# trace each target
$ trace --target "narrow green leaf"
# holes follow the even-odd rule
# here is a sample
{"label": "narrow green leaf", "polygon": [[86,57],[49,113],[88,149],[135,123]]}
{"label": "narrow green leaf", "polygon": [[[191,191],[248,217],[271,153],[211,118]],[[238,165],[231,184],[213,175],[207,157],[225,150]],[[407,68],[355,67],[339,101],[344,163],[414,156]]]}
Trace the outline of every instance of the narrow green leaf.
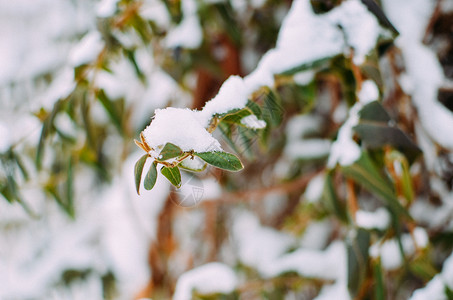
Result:
{"label": "narrow green leaf", "polygon": [[326,176],[322,195],[322,199],[326,206],[328,210],[334,213],[340,220],[344,222],[348,222],[348,218],[345,206],[343,202],[339,199],[335,190],[335,186],[333,180],[333,171],[331,171],[326,174]]}
{"label": "narrow green leaf", "polygon": [[159,155],[159,160],[164,161],[173,158],[177,157],[183,154],[183,151],[177,146],[171,143],[167,143],[161,151]]}
{"label": "narrow green leaf", "polygon": [[375,299],[378,300],[385,300],[386,293],[385,292],[384,279],[380,262],[379,260],[375,260],[373,264],[373,270],[375,294]]}
{"label": "narrow green leaf", "polygon": [[242,118],[243,118],[252,114],[252,112],[247,108],[240,110],[230,114],[225,115],[221,120],[221,121],[229,123],[236,124],[241,126],[245,126],[245,125],[241,123]]}
{"label": "narrow green leaf", "polygon": [[397,198],[396,193],[390,180],[382,175],[369,156],[366,152],[362,152],[362,156],[353,164],[349,166],[345,166],[341,168],[344,175],[352,179],[361,185],[370,192],[374,193],[385,202],[396,216],[404,216],[409,217],[407,210],[400,204]]}
{"label": "narrow green leaf", "polygon": [[231,171],[238,171],[244,168],[240,160],[233,154],[220,151],[214,151],[212,152],[193,153],[198,156],[209,164],[219,168]]}
{"label": "narrow green leaf", "polygon": [[148,172],[147,173],[144,180],[144,186],[146,190],[151,190],[154,186],[156,182],[157,178],[157,163],[156,161],[151,164],[151,165]]}
{"label": "narrow green leaf", "polygon": [[97,97],[100,102],[106,111],[112,121],[117,128],[120,133],[124,132],[123,131],[121,114],[119,113],[112,100],[108,98],[103,89],[100,89],[96,94]]}
{"label": "narrow green leaf", "polygon": [[146,160],[148,158],[148,154],[145,154],[136,162],[134,170],[135,176],[135,182],[137,194],[140,194],[139,190],[140,188],[141,177]]}
{"label": "narrow green leaf", "polygon": [[363,229],[357,229],[356,233],[355,238],[347,240],[347,251],[348,273],[348,288],[351,295],[354,299],[360,290],[363,283],[364,283],[367,272],[370,237],[369,233]]}
{"label": "narrow green leaf", "polygon": [[175,187],[179,188],[181,185],[181,176],[179,168],[177,166],[175,167],[164,167],[166,166],[162,167],[161,172]]}

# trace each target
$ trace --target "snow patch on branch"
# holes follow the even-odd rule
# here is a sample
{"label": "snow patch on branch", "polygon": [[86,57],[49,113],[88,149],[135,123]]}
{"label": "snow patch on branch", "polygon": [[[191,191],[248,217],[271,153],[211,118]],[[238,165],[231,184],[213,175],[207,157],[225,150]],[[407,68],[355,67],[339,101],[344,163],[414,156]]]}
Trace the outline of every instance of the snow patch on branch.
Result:
{"label": "snow patch on branch", "polygon": [[192,293],[194,290],[199,293],[207,295],[208,294],[220,293],[227,294],[233,292],[238,283],[238,278],[232,269],[228,266],[224,264],[216,262],[209,263],[188,271],[182,275],[178,279],[173,297],[174,300],[188,300],[192,299]]}

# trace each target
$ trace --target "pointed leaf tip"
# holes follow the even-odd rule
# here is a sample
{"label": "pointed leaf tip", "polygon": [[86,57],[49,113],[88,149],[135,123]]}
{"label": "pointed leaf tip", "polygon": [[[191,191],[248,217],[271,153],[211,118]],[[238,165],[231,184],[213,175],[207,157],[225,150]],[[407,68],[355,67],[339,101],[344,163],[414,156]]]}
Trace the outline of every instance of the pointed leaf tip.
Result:
{"label": "pointed leaf tip", "polygon": [[234,155],[230,153],[219,151],[215,151],[211,152],[193,153],[202,159],[209,164],[222,169],[230,171],[239,171],[243,169],[243,166],[239,158]]}

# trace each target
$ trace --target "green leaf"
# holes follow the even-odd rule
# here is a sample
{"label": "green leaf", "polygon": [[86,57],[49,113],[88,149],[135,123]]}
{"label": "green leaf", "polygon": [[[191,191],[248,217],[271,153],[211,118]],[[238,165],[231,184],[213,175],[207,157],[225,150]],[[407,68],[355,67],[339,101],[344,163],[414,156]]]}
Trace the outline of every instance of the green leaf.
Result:
{"label": "green leaf", "polygon": [[139,190],[140,188],[141,177],[146,160],[148,158],[148,154],[145,154],[136,162],[134,170],[135,176],[135,182],[137,194],[140,194]]}
{"label": "green leaf", "polygon": [[382,122],[386,123],[390,121],[391,119],[389,115],[382,105],[377,101],[373,101],[365,105],[359,112],[360,120],[365,120],[369,121]]}
{"label": "green leaf", "polygon": [[375,294],[375,299],[378,300],[385,300],[386,290],[385,292],[384,279],[382,272],[382,268],[379,259],[377,259],[373,261],[373,271]]}
{"label": "green leaf", "polygon": [[177,146],[171,143],[167,143],[161,151],[158,158],[160,161],[164,161],[169,159],[177,157],[183,154],[183,151]]}
{"label": "green leaf", "polygon": [[100,102],[106,111],[113,123],[117,128],[120,133],[123,133],[122,122],[122,117],[117,108],[115,105],[114,101],[108,98],[103,89],[100,89],[96,94],[97,97]]}
{"label": "green leaf", "polygon": [[211,152],[193,153],[198,156],[209,164],[219,168],[231,171],[238,171],[243,169],[243,166],[240,160],[233,154],[220,151],[215,151]]}
{"label": "green leaf", "polygon": [[221,121],[229,123],[236,124],[241,126],[245,126],[245,125],[241,123],[242,118],[243,118],[252,114],[252,112],[247,108],[245,108],[230,114],[228,114],[224,117],[221,120]]}
{"label": "green leaf", "polygon": [[369,233],[363,229],[357,229],[354,239],[347,239],[347,252],[348,274],[348,288],[354,299],[360,290],[365,280],[367,272],[370,237]]}
{"label": "green leaf", "polygon": [[366,152],[362,152],[361,156],[354,164],[347,166],[343,166],[341,169],[342,173],[347,177],[352,179],[369,191],[375,194],[386,203],[395,215],[396,216],[405,216],[409,217],[407,210],[399,203],[393,185],[390,180],[382,175],[369,156]]}
{"label": "green leaf", "polygon": [[322,194],[322,199],[325,204],[327,209],[334,213],[341,221],[346,222],[348,221],[348,217],[346,211],[344,203],[340,201],[335,190],[335,186],[333,180],[333,171],[331,171],[326,174],[324,186]]}
{"label": "green leaf", "polygon": [[264,90],[263,98],[264,102],[262,106],[262,117],[266,122],[266,123],[270,124],[275,127],[279,125],[283,121],[284,110],[281,104],[280,98],[271,89],[267,88],[263,88]]}
{"label": "green leaf", "polygon": [[179,168],[177,166],[175,167],[164,167],[166,166],[162,167],[161,172],[175,187],[179,188],[181,185],[181,176]]}
{"label": "green leaf", "polygon": [[151,165],[148,172],[147,173],[144,180],[144,186],[146,190],[151,190],[154,186],[156,182],[157,178],[157,163],[156,161],[151,164]]}
{"label": "green leaf", "polygon": [[375,101],[368,104],[359,112],[360,120],[359,124],[353,128],[362,141],[363,142],[363,146],[369,149],[379,149],[387,145],[389,145],[397,149],[405,155],[409,161],[410,164],[422,153],[420,149],[402,130],[395,126],[391,126],[389,122],[391,121],[389,114],[385,110],[379,102]]}

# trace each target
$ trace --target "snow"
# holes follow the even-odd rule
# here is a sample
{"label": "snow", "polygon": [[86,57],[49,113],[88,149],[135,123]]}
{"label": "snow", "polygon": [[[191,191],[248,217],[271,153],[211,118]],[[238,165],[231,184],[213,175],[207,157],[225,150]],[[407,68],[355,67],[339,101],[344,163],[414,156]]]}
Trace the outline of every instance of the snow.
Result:
{"label": "snow", "polygon": [[[397,269],[402,266],[403,262],[397,240],[394,238],[381,243],[376,243],[371,246],[369,250],[370,256],[374,257],[378,257],[380,256],[383,268],[386,270],[393,270]],[[418,227],[414,228],[413,237],[409,234],[403,234],[401,237],[401,241],[405,255],[410,256],[415,253],[416,248],[425,248],[428,244],[428,236],[426,232],[423,228]]]}
{"label": "snow", "polygon": [[165,6],[165,4],[158,0],[147,0],[143,2],[143,3],[140,9],[140,14],[144,19],[149,20],[154,22],[158,25],[165,28],[169,27],[171,20],[171,18]]}
{"label": "snow", "polygon": [[11,146],[11,137],[10,132],[5,124],[2,123],[4,122],[0,122],[0,153],[3,153],[7,151]]}
{"label": "snow", "polygon": [[378,208],[375,212],[371,212],[360,210],[356,211],[356,222],[358,226],[367,229],[376,229],[383,230],[387,229],[390,224],[390,215],[386,208]]}
{"label": "snow", "polygon": [[[437,101],[437,92],[444,80],[442,69],[435,53],[422,43],[423,36],[430,17],[433,11],[435,3],[428,0],[418,0],[414,1],[413,5],[407,6],[407,2],[400,0],[384,0],[383,5],[389,18],[401,34],[396,43],[402,50],[408,76],[412,82],[409,86],[413,87],[412,98],[418,112],[421,124],[431,138],[442,146],[453,150],[453,141],[450,137],[450,132],[453,127],[453,113]],[[406,12],[403,14],[398,13],[402,9]],[[402,82],[409,81],[405,78]]]}
{"label": "snow", "polygon": [[231,111],[235,109],[241,109],[245,107],[248,100],[248,96],[243,79],[238,76],[230,76],[223,84],[220,89],[218,93],[214,98],[207,102],[200,113],[200,121],[204,126],[208,126],[210,121],[214,115],[219,114],[223,114]]}
{"label": "snow", "polygon": [[358,102],[351,108],[349,112],[349,116],[345,123],[343,124],[338,133],[337,139],[332,145],[330,153],[327,164],[328,168],[334,168],[337,163],[343,166],[348,166],[352,164],[360,158],[361,152],[360,148],[356,142],[353,139],[354,132],[353,131],[353,127],[358,124],[359,118],[358,113],[362,107],[362,103]]}
{"label": "snow", "polygon": [[335,23],[340,24],[345,33],[346,43],[354,49],[354,53],[353,60],[355,64],[360,65],[364,63],[366,55],[371,52],[374,48],[381,31],[381,29],[375,17],[366,7],[363,3],[357,0],[350,0],[343,3],[338,9],[334,9],[328,17]]}
{"label": "snow", "polygon": [[365,104],[379,99],[379,91],[376,85],[373,81],[369,80],[365,80],[362,84],[361,90],[359,91],[358,96],[361,102]]}
{"label": "snow", "polygon": [[213,262],[201,266],[186,272],[180,276],[176,284],[173,300],[188,300],[192,299],[192,290],[202,294],[211,294],[218,293],[227,294],[234,291],[238,283],[238,279],[234,271],[228,266],[222,263],[217,262]]}
{"label": "snow", "polygon": [[104,46],[101,34],[97,31],[91,31],[83,37],[80,41],[77,46],[74,47],[69,55],[69,64],[74,67],[93,62],[97,58]]}
{"label": "snow", "polygon": [[266,122],[262,120],[260,120],[254,115],[250,115],[241,119],[241,124],[242,124],[251,129],[262,129],[266,127]]}
{"label": "snow", "polygon": [[441,273],[433,277],[428,283],[425,287],[419,289],[414,291],[413,295],[411,296],[410,300],[438,299],[447,299],[445,292],[446,287],[453,291],[453,254],[450,255],[444,262]]}
{"label": "snow", "polygon": [[278,257],[284,254],[295,241],[292,237],[276,230],[272,228],[261,226],[257,217],[247,212],[240,212],[234,219],[232,231],[233,233],[233,238],[237,247],[238,259],[244,264],[257,270],[264,275],[270,276],[268,269]]}
{"label": "snow", "polygon": [[182,21],[174,28],[170,30],[165,38],[165,43],[166,47],[171,48],[181,47],[189,49],[194,49],[199,48],[202,42],[203,38],[203,34],[200,22],[197,13],[197,3],[193,0],[186,0],[181,2],[183,17]]}
{"label": "snow", "polygon": [[116,11],[118,0],[102,0],[97,4],[96,9],[96,15],[101,18],[106,18],[110,17],[114,15]]}
{"label": "snow", "polygon": [[290,141],[286,146],[284,150],[285,155],[292,159],[314,159],[328,157],[331,145],[331,141],[326,139],[318,139],[312,138],[314,139],[310,139],[295,141]]}
{"label": "snow", "polygon": [[[381,31],[376,19],[359,0],[352,0],[345,2],[328,13],[321,15],[315,15],[308,0],[299,0],[294,2],[281,27],[275,49],[268,51],[261,59],[255,71],[244,78],[250,94],[262,86],[272,86],[274,75],[287,71],[295,67],[340,54],[352,47],[354,48],[354,63],[362,64],[366,56],[374,47]],[[339,26],[343,27],[343,33]]]}
{"label": "snow", "polygon": [[321,197],[324,189],[325,181],[325,175],[326,174],[322,173],[313,178],[309,183],[304,193],[304,197],[307,201],[312,202],[317,202]]}
{"label": "snow", "polygon": [[[303,277],[324,279],[325,280],[336,280],[340,281],[344,284],[346,284],[346,255],[345,246],[342,242],[334,241],[324,250],[316,250],[299,248],[293,252],[289,253],[277,258],[270,263],[266,265],[265,272],[266,276],[271,277],[277,276],[284,273],[292,271],[296,272]],[[335,265],[335,269],[331,267]]]}
{"label": "snow", "polygon": [[190,151],[201,152],[221,150],[220,144],[198,121],[196,112],[189,109],[169,108],[164,109],[157,109],[151,123],[143,132],[146,141],[150,147],[157,151],[167,143],[172,143],[178,146],[184,151]]}
{"label": "snow", "polygon": [[363,82],[361,89],[357,94],[358,100],[350,109],[348,118],[340,128],[338,133],[337,140],[332,145],[327,165],[330,168],[334,168],[337,163],[343,166],[347,166],[352,164],[360,158],[361,152],[360,148],[356,142],[353,139],[354,134],[353,127],[357,125],[359,121],[359,117],[358,114],[365,104],[378,99],[379,93],[377,87],[374,82],[368,80]]}

